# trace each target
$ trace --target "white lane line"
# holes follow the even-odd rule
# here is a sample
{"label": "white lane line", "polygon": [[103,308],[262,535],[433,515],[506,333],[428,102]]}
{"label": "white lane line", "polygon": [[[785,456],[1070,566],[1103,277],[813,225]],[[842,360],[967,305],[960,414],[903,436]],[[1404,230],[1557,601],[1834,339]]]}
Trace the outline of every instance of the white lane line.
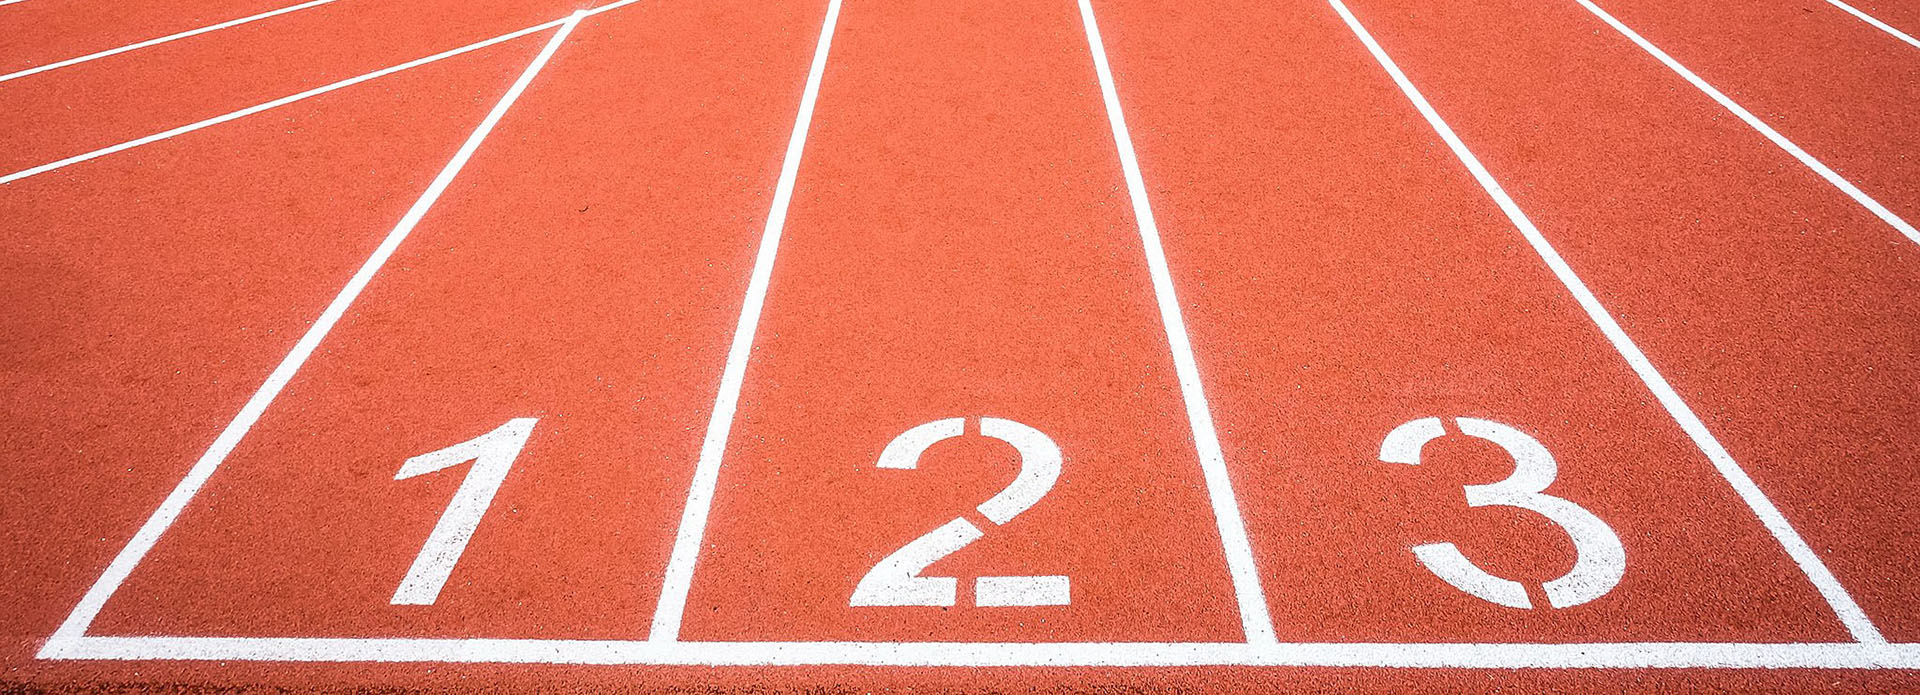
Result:
{"label": "white lane line", "polygon": [[1467,644],[1318,643],[1255,645],[1236,643],[909,643],[835,642],[676,642],[496,639],[139,637],[84,637],[60,655],[58,659],[523,663],[616,665],[791,666],[816,665],[1027,667],[1094,666],[1251,666],[1516,669],[1523,668],[1763,668],[1920,669],[1920,644],[1874,645],[1855,643],[1711,643]]}
{"label": "white lane line", "polygon": [[744,372],[751,352],[799,168],[842,1],[830,0],[810,67],[745,296],[706,431],[651,624],[649,640],[656,643],[677,643],[685,606],[744,379]]}
{"label": "white lane line", "polygon": [[1151,207],[1090,1],[1078,0],[1079,7],[1107,113],[1145,253],[1162,323],[1167,335],[1187,415],[1234,588],[1244,633],[1249,644],[1273,644],[1276,638],[1250,544],[1206,397]]}
{"label": "white lane line", "polygon": [[24,0],[0,0],[0,6],[3,6],[17,3],[26,1]]}
{"label": "white lane line", "polygon": [[1920,231],[1795,144],[1643,37],[1588,0],[1575,0],[1590,12],[1708,96],[1766,138],[1913,242],[1920,243]]}
{"label": "white lane line", "polygon": [[1822,561],[1684,401],[1501,186],[1341,1],[1328,0],[1352,31],[1525,238],[1662,405],[1779,542],[1827,602],[1854,639],[1870,643],[1884,643],[1884,638]]}
{"label": "white lane line", "polygon": [[1876,28],[1916,48],[1920,48],[1920,40],[1893,27],[1839,0],[1827,0],[1830,4],[1854,16]]}
{"label": "white lane line", "polygon": [[80,639],[105,604],[264,412],[431,207],[483,141],[586,13],[582,10],[561,21],[558,30],[455,153],[422,194],[222,432],[112,562],[43,647],[39,656],[57,655]]}
{"label": "white lane line", "polygon": [[304,3],[181,32],[77,57],[1,75],[0,83],[60,68],[91,61],[148,47],[236,26],[330,3],[335,0],[312,0]]}
{"label": "white lane line", "polygon": [[[177,136],[258,113],[371,80],[498,44],[558,26],[566,22],[566,17],[546,22],[424,57],[325,85],[316,88],[146,136],[15,172],[0,177],[1,185],[75,164]],[[622,0],[586,11],[588,16],[630,5],[640,0]]]}

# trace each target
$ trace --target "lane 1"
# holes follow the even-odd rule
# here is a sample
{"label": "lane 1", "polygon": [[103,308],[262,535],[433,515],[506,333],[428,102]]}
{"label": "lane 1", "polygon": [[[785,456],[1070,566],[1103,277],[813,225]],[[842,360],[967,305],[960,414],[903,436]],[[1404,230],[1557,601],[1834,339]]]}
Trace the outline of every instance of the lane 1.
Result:
{"label": "lane 1", "polygon": [[966,4],[853,0],[842,10],[725,456],[684,615],[682,640],[1067,641],[1240,641],[1243,636],[1225,561],[1101,100],[1088,46],[1073,2]]}
{"label": "lane 1", "polygon": [[102,12],[98,5],[82,0],[30,0],[0,7],[0,18],[9,29],[0,35],[0,75],[26,69],[299,4],[301,0],[215,0],[188,5],[160,2],[130,2],[116,4],[112,12]]}
{"label": "lane 1", "polygon": [[1820,641],[1847,637],[1819,595],[1570,295],[1327,4],[1306,3],[1204,8],[1156,0],[1098,2],[1115,70],[1195,344],[1281,641],[1352,642]]}
{"label": "lane 1", "polygon": [[1911,224],[1920,218],[1920,151],[1911,134],[1920,131],[1920,113],[1911,107],[1920,90],[1920,51],[1830,5],[1783,2],[1739,2],[1719,0],[1691,3],[1665,3],[1642,0],[1608,0],[1595,3],[1842,175]]}
{"label": "lane 1", "polygon": [[577,8],[577,3],[552,0],[529,2],[478,0],[456,4],[440,0],[371,1],[340,0],[334,3],[149,48],[0,83],[0,172],[10,173],[191,123],[562,17]]}
{"label": "lane 1", "polygon": [[402,213],[535,48],[524,43],[497,47],[394,76],[387,89],[336,92],[269,116],[245,120],[76,166],[63,174],[0,185],[0,293],[9,298],[0,309],[0,398],[7,402],[0,445],[8,479],[0,514],[0,601],[11,609],[0,630],[0,663],[25,664],[129,537],[293,344],[313,316],[288,307],[322,307]]}
{"label": "lane 1", "polygon": [[[694,452],[751,260],[759,210],[769,194],[811,46],[801,26],[819,22],[817,2],[636,5],[587,19],[535,79],[438,202],[100,615],[95,634],[371,637],[527,637],[632,638],[644,632]],[[444,513],[490,470],[494,493],[465,508],[465,547],[434,545]],[[449,569],[435,591],[409,591],[422,555]],[[437,460],[416,459],[478,438],[482,444]]]}
{"label": "lane 1", "polygon": [[1913,601],[1920,579],[1909,501],[1920,485],[1912,466],[1920,435],[1910,424],[1920,369],[1910,357],[1920,340],[1920,306],[1910,300],[1920,285],[1920,250],[1620,39],[1576,5],[1493,2],[1468,7],[1426,3],[1398,12],[1370,12],[1383,44],[1405,55],[1404,67],[1541,226],[1697,412],[1807,539],[1890,640],[1920,637],[1920,614]]}

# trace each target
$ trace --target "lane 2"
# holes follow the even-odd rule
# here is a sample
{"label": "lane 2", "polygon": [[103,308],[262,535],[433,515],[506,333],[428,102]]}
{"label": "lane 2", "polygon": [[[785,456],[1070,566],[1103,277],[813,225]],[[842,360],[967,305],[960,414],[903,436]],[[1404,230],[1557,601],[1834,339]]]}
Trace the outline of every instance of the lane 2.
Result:
{"label": "lane 2", "polygon": [[682,640],[1043,641],[1241,641],[1243,630],[1198,460],[1080,19],[1074,3],[855,2],[841,12],[760,323],[726,444],[707,526],[677,636]]}

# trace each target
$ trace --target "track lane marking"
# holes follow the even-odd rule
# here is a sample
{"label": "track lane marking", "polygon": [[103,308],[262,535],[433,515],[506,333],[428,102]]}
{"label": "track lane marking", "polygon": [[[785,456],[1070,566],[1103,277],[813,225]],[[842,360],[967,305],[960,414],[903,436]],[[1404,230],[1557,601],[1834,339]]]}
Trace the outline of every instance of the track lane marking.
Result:
{"label": "track lane marking", "polygon": [[[164,36],[9,73],[0,76],[0,83],[56,69],[87,62],[173,41],[240,25],[330,3],[336,0],[310,0],[303,3]],[[15,3],[21,0],[7,0]],[[8,2],[0,2],[2,6]]]}
{"label": "track lane marking", "polygon": [[[364,82],[505,42],[562,25],[569,18],[559,18],[497,36],[318,87],[291,95],[113,145],[0,176],[0,185],[191,132],[241,118]],[[585,11],[588,17],[629,5],[641,0],[621,0]]]}
{"label": "track lane marking", "polygon": [[716,396],[667,567],[664,572],[661,593],[652,618],[648,642],[657,644],[677,642],[695,567],[713,501],[721,464],[737,409],[745,371],[769,287],[772,268],[784,228],[842,0],[829,0],[774,194]]}
{"label": "track lane marking", "polygon": [[1885,643],[1885,639],[1829,569],[1673,388],[1537,228],[1341,0],[1327,0],[1349,28],[1523,236],[1657,399],[1787,552],[1819,592],[1854,639],[1864,643]]}
{"label": "track lane marking", "polygon": [[1915,48],[1920,48],[1920,40],[1885,23],[1852,6],[1838,0],[1826,0],[1832,5],[1858,18],[1872,26]]}
{"label": "track lane marking", "polygon": [[1920,645],[1911,644],[1650,642],[1533,644],[1511,643],[1290,643],[1255,645],[1236,643],[1051,643],[695,642],[599,641],[577,640],[131,637],[82,637],[62,658],[119,660],[174,659],[182,660],[521,663],[604,665],[801,666],[813,665],[1054,667],[1100,665],[1134,666],[1238,666],[1509,669],[1526,668],[1765,668],[1920,669]]}
{"label": "track lane marking", "polygon": [[559,28],[367,260],[351,278],[185,476],[125,546],[39,651],[39,658],[56,657],[79,640],[108,601],[270,405],[373,278],[437,200],[496,125],[587,13],[584,9],[560,21]]}
{"label": "track lane marking", "polygon": [[1574,0],[1591,13],[1733,114],[1767,139],[1914,243],[1920,244],[1920,231],[1784,136],[1636,32],[1589,0]]}
{"label": "track lane marking", "polygon": [[1243,630],[1250,644],[1271,644],[1277,641],[1244,523],[1206,397],[1149,200],[1090,0],[1078,0],[1083,27],[1093,58],[1105,108],[1147,260],[1155,297],[1176,370],[1184,404],[1235,590]]}

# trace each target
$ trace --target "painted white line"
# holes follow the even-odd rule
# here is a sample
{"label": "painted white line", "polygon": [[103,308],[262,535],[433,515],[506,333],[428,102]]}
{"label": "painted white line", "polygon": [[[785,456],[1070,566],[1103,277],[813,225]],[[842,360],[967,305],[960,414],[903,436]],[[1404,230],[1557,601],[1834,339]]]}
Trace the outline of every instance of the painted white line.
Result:
{"label": "painted white line", "polygon": [[1874,27],[1915,48],[1920,48],[1920,40],[1893,27],[1839,0],[1827,0],[1830,4],[1858,18]]}
{"label": "painted white line", "polygon": [[1869,643],[1885,643],[1882,635],[1810,547],[1673,388],[1501,186],[1341,1],[1327,0],[1351,30],[1524,237],[1672,417],[1779,542],[1827,602],[1854,639]]}
{"label": "painted white line", "polygon": [[104,605],[260,417],[372,279],[436,201],[487,136],[586,13],[582,10],[561,21],[557,32],[489,112],[407,212],[204,453],[97,580],[40,651],[43,656],[55,654],[81,638]]}
{"label": "painted white line", "polygon": [[0,0],[0,6],[15,4],[20,2],[24,2],[26,0]]}
{"label": "painted white line", "polygon": [[[332,83],[284,97],[157,133],[15,172],[0,177],[0,185],[195,131],[248,116],[371,80],[498,44],[559,26],[568,20],[563,18],[546,22],[410,61]],[[622,0],[586,11],[588,17],[632,4],[641,0]]]}
{"label": "painted white line", "polygon": [[685,607],[744,378],[783,230],[842,0],[829,0],[784,159],[716,396],[699,457],[664,576],[660,597],[651,623],[649,639],[655,643],[677,642]]}
{"label": "painted white line", "polygon": [[1187,415],[1234,587],[1243,629],[1249,644],[1272,644],[1276,639],[1242,516],[1230,480],[1199,372],[1130,136],[1121,109],[1114,80],[1089,0],[1078,0],[1080,12],[1094,62],[1107,113],[1148,264],[1161,319],[1167,335]]}
{"label": "painted white line", "polygon": [[1047,643],[672,642],[467,639],[402,639],[154,637],[91,637],[68,644],[56,659],[378,662],[427,662],[761,666],[831,665],[1025,667],[1102,666],[1265,666],[1513,669],[1520,668],[1761,668],[1920,669],[1920,645],[1840,643],[1788,644],[1701,643],[1493,644],[1442,643],[1438,644],[1328,643],[1250,645],[1239,643]]}
{"label": "painted white line", "polygon": [[330,3],[335,0],[312,0],[304,3],[143,41],[86,55],[0,75],[0,83],[48,71],[91,61],[169,42],[236,26]]}
{"label": "painted white line", "polygon": [[1767,139],[1913,242],[1920,243],[1920,231],[1795,144],[1643,37],[1588,0],[1574,0],[1593,14],[1744,122]]}

